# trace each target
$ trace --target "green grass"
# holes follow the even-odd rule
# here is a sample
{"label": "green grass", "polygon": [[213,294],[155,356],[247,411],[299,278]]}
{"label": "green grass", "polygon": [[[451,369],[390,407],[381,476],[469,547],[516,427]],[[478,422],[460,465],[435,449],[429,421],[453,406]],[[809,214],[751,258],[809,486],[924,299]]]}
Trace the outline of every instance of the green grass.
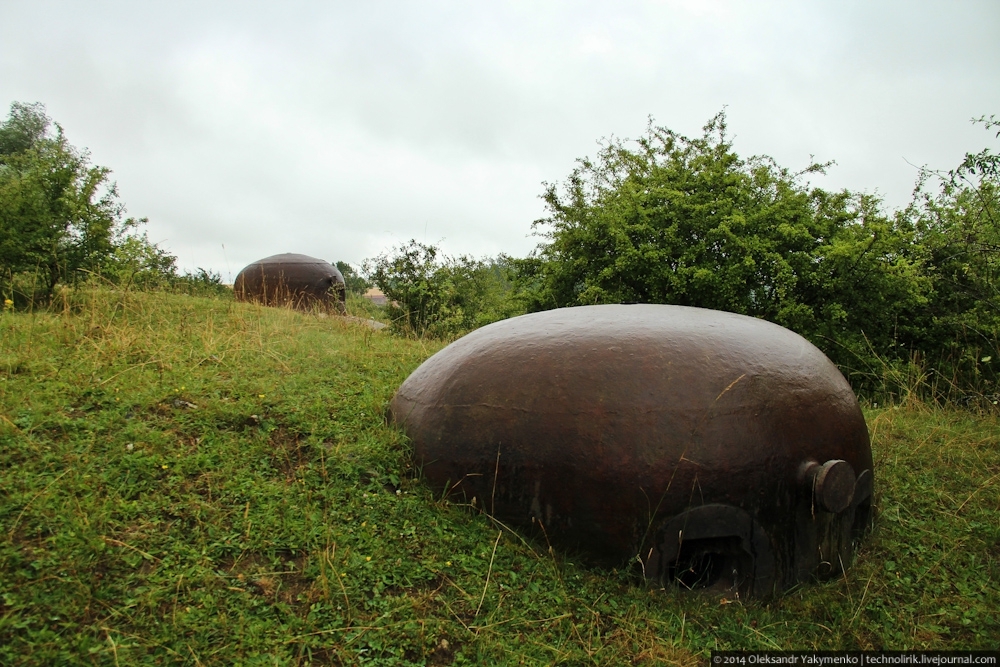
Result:
{"label": "green grass", "polygon": [[61,311],[0,315],[0,665],[77,664],[303,665],[308,664],[694,664],[714,648],[995,648],[1000,638],[1000,425],[995,417],[916,406],[867,411],[876,459],[878,523],[846,578],[800,588],[768,603],[646,588],[633,572],[590,569],[497,526],[486,516],[437,498],[414,477],[404,436],[384,424],[384,408],[401,381],[442,343],[402,339],[336,318],[179,295],[80,290],[63,295]]}

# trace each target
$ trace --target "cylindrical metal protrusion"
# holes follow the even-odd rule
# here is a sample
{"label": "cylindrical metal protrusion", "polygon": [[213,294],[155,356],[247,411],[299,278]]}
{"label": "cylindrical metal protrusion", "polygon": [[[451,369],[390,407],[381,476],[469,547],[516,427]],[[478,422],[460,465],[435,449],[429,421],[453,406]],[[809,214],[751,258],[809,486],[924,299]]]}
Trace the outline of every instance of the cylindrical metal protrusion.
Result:
{"label": "cylindrical metal protrusion", "polygon": [[836,514],[841,512],[849,507],[853,499],[856,478],[854,470],[846,461],[837,459],[828,461],[821,465],[813,462],[806,465],[804,470],[806,479],[811,481],[814,501],[822,510]]}

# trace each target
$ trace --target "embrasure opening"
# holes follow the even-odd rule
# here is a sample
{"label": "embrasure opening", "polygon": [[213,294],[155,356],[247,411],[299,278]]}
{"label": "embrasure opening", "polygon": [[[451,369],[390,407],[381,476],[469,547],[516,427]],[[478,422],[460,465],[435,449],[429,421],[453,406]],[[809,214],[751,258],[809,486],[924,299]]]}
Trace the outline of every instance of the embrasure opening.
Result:
{"label": "embrasure opening", "polygon": [[702,589],[723,590],[738,589],[745,579],[752,571],[752,558],[744,551],[742,538],[738,536],[723,536],[689,540],[682,543],[677,558],[668,566],[667,579],[686,589]]}

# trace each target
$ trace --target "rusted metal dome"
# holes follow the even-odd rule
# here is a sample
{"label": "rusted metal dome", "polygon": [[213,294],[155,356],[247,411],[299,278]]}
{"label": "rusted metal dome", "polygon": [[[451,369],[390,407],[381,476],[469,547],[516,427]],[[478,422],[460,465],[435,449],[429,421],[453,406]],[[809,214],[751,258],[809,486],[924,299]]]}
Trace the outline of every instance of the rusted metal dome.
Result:
{"label": "rusted metal dome", "polygon": [[270,256],[250,264],[237,275],[234,285],[235,296],[238,300],[260,303],[271,306],[290,306],[302,309],[317,307],[345,312],[346,287],[344,278],[338,268],[323,260],[292,252]]}
{"label": "rusted metal dome", "polygon": [[867,427],[855,396],[841,373],[818,349],[797,334],[766,321],[719,311],[667,305],[603,305],[552,310],[509,319],[477,330],[432,356],[405,381],[391,402],[389,415],[412,439],[415,459],[429,484],[466,498],[503,521],[528,528],[539,521],[551,543],[582,553],[595,562],[613,566],[639,561],[648,580],[765,596],[807,579],[832,575],[851,563],[853,544],[871,525],[872,459]]}

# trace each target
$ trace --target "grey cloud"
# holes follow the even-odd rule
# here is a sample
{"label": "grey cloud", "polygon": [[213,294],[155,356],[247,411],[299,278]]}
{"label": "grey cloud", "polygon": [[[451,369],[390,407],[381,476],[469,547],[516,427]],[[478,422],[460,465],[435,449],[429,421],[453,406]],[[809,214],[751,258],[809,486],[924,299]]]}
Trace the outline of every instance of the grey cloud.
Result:
{"label": "grey cloud", "polygon": [[306,251],[355,263],[409,237],[443,242],[448,252],[525,254],[534,244],[529,224],[542,214],[541,181],[563,180],[577,158],[595,152],[600,137],[639,135],[651,114],[657,123],[691,135],[726,104],[738,151],[744,154],[767,153],[791,168],[805,166],[810,156],[839,163],[818,185],[882,191],[891,206],[905,204],[916,173],[905,161],[946,168],[990,138],[966,122],[973,115],[1000,111],[1000,46],[996,40],[1000,11],[994,3],[674,2],[526,2],[234,3],[32,2],[0,6],[0,105],[16,100],[45,102],[76,144],[91,147],[95,161],[112,167],[131,213],[150,217],[150,236],[178,254],[182,265],[232,271],[271,252]]}

